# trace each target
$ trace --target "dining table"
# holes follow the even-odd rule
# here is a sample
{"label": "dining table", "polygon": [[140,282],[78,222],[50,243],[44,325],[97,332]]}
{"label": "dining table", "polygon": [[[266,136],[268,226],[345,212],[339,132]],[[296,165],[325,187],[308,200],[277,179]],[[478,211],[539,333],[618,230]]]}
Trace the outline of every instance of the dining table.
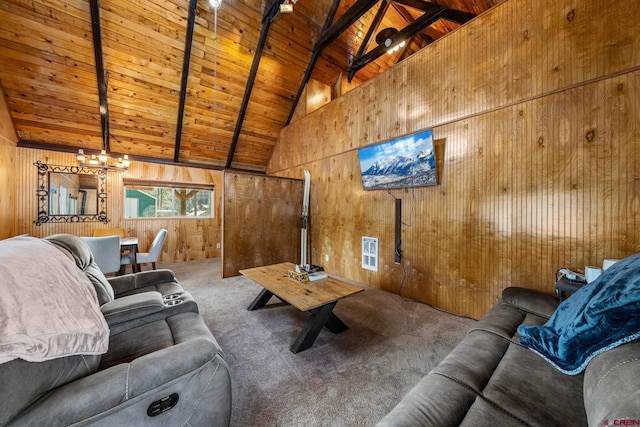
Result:
{"label": "dining table", "polygon": [[[138,251],[138,237],[120,237],[120,248],[121,254],[128,253],[131,263],[132,272],[135,273],[138,271],[136,260],[136,255]],[[121,265],[120,274],[125,274],[126,270],[126,265]]]}

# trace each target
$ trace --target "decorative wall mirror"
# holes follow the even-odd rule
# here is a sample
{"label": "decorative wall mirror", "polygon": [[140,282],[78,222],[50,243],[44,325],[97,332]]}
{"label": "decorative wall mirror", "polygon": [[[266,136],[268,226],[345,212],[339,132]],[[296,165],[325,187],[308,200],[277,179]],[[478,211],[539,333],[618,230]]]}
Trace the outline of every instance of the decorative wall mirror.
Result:
{"label": "decorative wall mirror", "polygon": [[38,161],[34,163],[38,171],[38,216],[34,223],[39,226],[44,223],[53,222],[109,222],[106,215],[106,171],[101,169],[67,166],[49,165]]}

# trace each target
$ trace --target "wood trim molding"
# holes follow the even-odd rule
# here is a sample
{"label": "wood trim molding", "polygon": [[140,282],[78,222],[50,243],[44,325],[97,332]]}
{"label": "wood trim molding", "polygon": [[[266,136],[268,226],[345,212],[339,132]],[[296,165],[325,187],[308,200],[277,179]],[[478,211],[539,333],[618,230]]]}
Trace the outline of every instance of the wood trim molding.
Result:
{"label": "wood trim molding", "polygon": [[126,186],[134,186],[155,187],[159,186],[163,187],[176,188],[183,188],[194,189],[211,190],[215,189],[215,184],[210,184],[192,183],[186,182],[164,181],[139,179],[133,178],[123,177],[123,184]]}

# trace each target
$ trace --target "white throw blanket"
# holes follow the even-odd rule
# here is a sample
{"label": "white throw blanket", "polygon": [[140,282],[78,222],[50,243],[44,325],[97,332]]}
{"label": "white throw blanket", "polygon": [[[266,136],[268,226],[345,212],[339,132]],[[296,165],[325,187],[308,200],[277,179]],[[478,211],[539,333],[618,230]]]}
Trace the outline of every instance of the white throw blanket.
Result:
{"label": "white throw blanket", "polygon": [[68,256],[49,242],[37,238],[22,236],[0,241],[0,364],[18,358],[33,362],[38,362],[76,354],[103,354],[108,350],[109,328],[100,310],[95,290],[90,281]]}

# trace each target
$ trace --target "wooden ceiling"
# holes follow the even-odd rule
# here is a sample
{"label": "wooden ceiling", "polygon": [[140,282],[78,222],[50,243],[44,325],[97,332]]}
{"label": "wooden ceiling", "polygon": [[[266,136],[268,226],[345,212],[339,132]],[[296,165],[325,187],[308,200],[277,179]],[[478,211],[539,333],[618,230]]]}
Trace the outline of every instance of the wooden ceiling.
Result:
{"label": "wooden ceiling", "polygon": [[[132,159],[195,166],[265,171],[280,130],[289,123],[310,79],[345,93],[504,0],[381,0],[298,0],[292,13],[279,13],[279,4],[285,0],[223,0],[217,14],[206,0],[4,0],[0,2],[0,81],[21,146],[76,152],[80,148],[90,155],[104,148],[114,155],[129,154]],[[376,34],[389,27],[400,32],[390,40],[397,45],[400,36],[411,35],[406,45],[390,55],[376,43]]]}

